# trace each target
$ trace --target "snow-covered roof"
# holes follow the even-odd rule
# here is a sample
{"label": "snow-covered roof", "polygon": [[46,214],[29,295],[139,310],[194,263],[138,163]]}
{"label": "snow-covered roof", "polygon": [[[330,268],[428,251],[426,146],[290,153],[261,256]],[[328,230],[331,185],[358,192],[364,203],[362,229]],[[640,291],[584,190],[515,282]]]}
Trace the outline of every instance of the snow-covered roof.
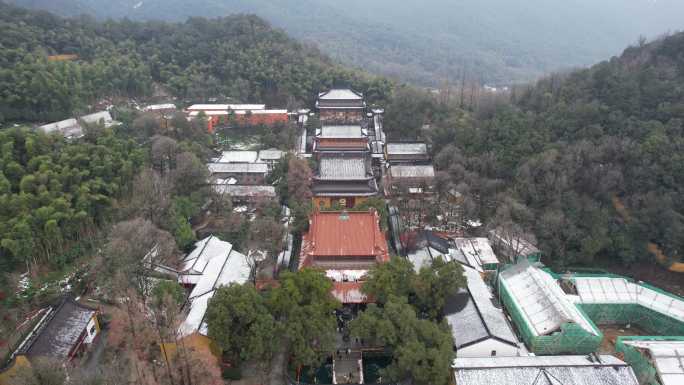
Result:
{"label": "snow-covered roof", "polygon": [[182,262],[183,269],[179,278],[180,283],[192,283],[194,286],[189,296],[189,312],[179,330],[183,336],[197,331],[206,335],[206,326],[203,321],[209,300],[215,290],[222,286],[226,286],[234,283],[243,284],[249,280],[251,269],[246,256],[234,250],[229,242],[225,242],[212,235],[195,243],[195,248]]}
{"label": "snow-covered roof", "polygon": [[362,157],[347,157],[343,158],[331,157],[324,157],[320,159],[319,170],[319,174],[316,179],[327,180],[364,180],[369,178],[366,166],[366,160]]}
{"label": "snow-covered roof", "polygon": [[662,385],[679,385],[684,384],[684,340],[627,340],[623,343],[640,349],[646,349],[649,353],[649,358],[655,368]]}
{"label": "snow-covered roof", "polygon": [[263,104],[195,104],[187,108],[188,111],[203,111],[242,110],[264,110],[266,106]]}
{"label": "snow-covered roof", "polygon": [[68,359],[70,354],[79,342],[80,337],[84,332],[89,322],[96,313],[95,309],[85,306],[77,302],[70,298],[66,298],[61,301],[59,305],[52,309],[39,325],[36,334],[28,336],[29,340],[22,344],[23,353],[30,357],[49,357],[63,361]]}
{"label": "snow-covered roof", "polygon": [[86,115],[80,117],[80,120],[88,124],[94,124],[102,122],[105,127],[110,127],[115,124],[115,123],[111,115],[107,110],[98,112]]}
{"label": "snow-covered roof", "polygon": [[365,137],[363,130],[360,125],[325,125],[321,127],[320,136],[322,138],[361,138]]}
{"label": "snow-covered roof", "polygon": [[258,161],[275,161],[281,159],[285,152],[277,149],[266,149],[268,150],[263,150],[259,151],[258,156]]}
{"label": "snow-covered roof", "polygon": [[169,103],[165,103],[167,104],[154,104],[146,106],[143,110],[146,111],[154,111],[163,110],[176,109],[176,108],[175,104]]}
{"label": "snow-covered roof", "polygon": [[70,138],[78,138],[83,136],[83,128],[80,123],[79,119],[87,124],[97,124],[101,123],[108,128],[113,126],[118,123],[112,119],[111,114],[107,111],[102,111],[82,116],[78,119],[72,118],[40,126],[39,129],[46,133],[59,132],[65,137]]}
{"label": "snow-covered roof", "polygon": [[413,265],[416,272],[420,271],[421,267],[428,266],[432,263],[432,257],[428,247],[421,247],[412,252],[408,253],[408,259]]}
{"label": "snow-covered roof", "polygon": [[207,166],[211,174],[222,173],[251,173],[264,174],[268,173],[268,168],[267,164],[263,163],[209,163]]}
{"label": "snow-covered roof", "polygon": [[635,283],[625,278],[617,277],[575,277],[572,279],[575,284],[579,298],[579,303],[602,304],[637,304],[648,308],[684,323],[684,300],[673,295],[669,295],[649,287]]}
{"label": "snow-covered roof", "polygon": [[182,260],[181,272],[187,274],[202,274],[210,260],[215,259],[223,259],[229,255],[232,250],[232,244],[221,240],[214,236],[210,236],[195,242],[195,248]]}
{"label": "snow-covered roof", "polygon": [[333,89],[319,94],[319,99],[324,100],[359,100],[363,99],[363,95],[354,91],[350,89]]}
{"label": "snow-covered roof", "polygon": [[435,176],[435,172],[432,165],[392,165],[390,168],[390,173],[393,178],[430,178]]}
{"label": "snow-covered roof", "polygon": [[77,138],[83,136],[83,129],[75,118],[73,118],[64,120],[40,126],[39,129],[45,133],[49,134],[50,133],[57,132],[61,133],[64,137],[71,138]]}
{"label": "snow-covered roof", "polygon": [[223,151],[221,156],[218,161],[218,163],[256,163],[258,156],[258,151]]}
{"label": "snow-covered roof", "polygon": [[218,185],[214,185],[214,191],[219,194],[222,194],[233,197],[265,197],[274,198],[277,194],[274,186],[264,185],[245,185],[223,184]]}
{"label": "snow-covered roof", "polygon": [[569,299],[551,275],[532,265],[525,260],[500,273],[500,284],[506,288],[521,311],[523,317],[535,335],[547,335],[559,330],[564,323],[576,323],[587,332],[596,335],[601,335]]}
{"label": "snow-covered roof", "polygon": [[455,383],[459,385],[479,385],[486,384],[497,385],[501,384],[530,385],[637,385],[638,382],[631,367],[617,358],[609,355],[602,355],[597,357],[591,356],[530,356],[510,357],[456,358],[453,365]]}
{"label": "snow-covered roof", "polygon": [[482,272],[482,266],[486,264],[498,264],[499,262],[487,238],[455,238],[454,241],[457,248],[464,254],[468,261],[470,266],[474,267]]}
{"label": "snow-covered roof", "polygon": [[427,154],[427,147],[426,143],[386,143],[386,150],[388,155],[413,155],[417,154],[419,155],[423,155]]}
{"label": "snow-covered roof", "polygon": [[494,297],[478,271],[464,265],[464,274],[467,279],[467,286],[456,295],[448,300],[444,311],[454,339],[455,346],[459,348],[471,345],[489,338],[493,338],[511,345],[518,346],[519,342],[513,333],[501,309],[494,306]]}

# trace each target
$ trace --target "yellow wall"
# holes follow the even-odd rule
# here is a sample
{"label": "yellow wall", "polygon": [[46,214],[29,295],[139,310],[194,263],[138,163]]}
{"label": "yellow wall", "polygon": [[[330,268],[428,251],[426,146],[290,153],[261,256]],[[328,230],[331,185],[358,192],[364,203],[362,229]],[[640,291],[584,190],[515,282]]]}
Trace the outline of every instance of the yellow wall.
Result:
{"label": "yellow wall", "polygon": [[[187,349],[198,348],[205,349],[209,349],[217,358],[221,357],[221,351],[214,341],[209,338],[198,333],[194,333],[182,339],[178,344],[184,344]],[[175,342],[163,343],[162,348],[166,350],[166,354],[170,360],[174,358],[178,351],[178,346]]]}
{"label": "yellow wall", "polygon": [[9,368],[4,371],[0,374],[0,385],[9,385],[12,378],[16,375],[18,370],[22,368],[26,368],[30,367],[30,363],[27,358],[27,357],[23,355],[18,355],[20,356],[16,356],[14,361]]}
{"label": "yellow wall", "polygon": [[[331,209],[334,202],[339,201],[340,198],[328,197],[313,197],[313,202],[314,208],[318,208]],[[352,197],[356,199],[355,200],[355,206],[356,206],[364,202],[369,198],[366,197]],[[345,197],[345,199],[353,198],[351,197]],[[342,205],[339,209],[343,209]],[[323,203],[323,206],[320,205]]]}

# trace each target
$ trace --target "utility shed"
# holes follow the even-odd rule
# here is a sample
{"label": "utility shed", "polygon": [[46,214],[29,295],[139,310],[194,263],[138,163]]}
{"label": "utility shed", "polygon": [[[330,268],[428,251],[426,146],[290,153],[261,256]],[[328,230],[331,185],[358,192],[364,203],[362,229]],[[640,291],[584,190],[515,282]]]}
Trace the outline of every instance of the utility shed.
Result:
{"label": "utility shed", "polygon": [[680,335],[684,336],[684,299],[675,295],[649,285],[626,278],[614,275],[579,274],[567,277],[563,276],[563,283],[570,283],[574,288],[577,294],[575,300],[588,316],[597,324],[634,324],[651,334],[665,336]]}
{"label": "utility shed", "polygon": [[495,305],[495,299],[489,288],[480,275],[475,269],[464,266],[464,274],[467,279],[467,286],[459,291],[456,295],[448,299],[444,312],[452,333],[457,357],[486,357],[527,355],[527,351],[517,339],[511,329],[501,308]]}
{"label": "utility shed", "polygon": [[597,356],[548,356],[472,358],[457,358],[453,365],[455,385],[606,385],[638,385],[637,380],[633,371],[629,365],[615,357],[607,355]]}
{"label": "utility shed", "polygon": [[507,309],[530,351],[538,355],[561,354],[587,354],[595,352],[603,339],[603,335],[594,324],[569,298],[563,291],[551,275],[526,261],[526,259],[499,274],[497,287],[499,291],[499,296]]}
{"label": "utility shed", "polygon": [[469,262],[468,264],[479,271],[486,271],[497,270],[499,266],[499,261],[494,252],[487,238],[455,238],[454,241],[457,249],[463,253]]}
{"label": "utility shed", "polygon": [[622,353],[626,362],[631,365],[640,383],[651,385],[679,385],[684,384],[684,337],[618,337],[616,348],[617,352]]}

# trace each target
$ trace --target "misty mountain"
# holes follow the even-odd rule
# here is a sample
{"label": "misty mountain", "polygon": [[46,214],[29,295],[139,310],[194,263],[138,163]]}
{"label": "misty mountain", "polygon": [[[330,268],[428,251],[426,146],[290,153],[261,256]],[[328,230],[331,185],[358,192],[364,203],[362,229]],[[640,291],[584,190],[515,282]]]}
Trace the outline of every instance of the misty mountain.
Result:
{"label": "misty mountain", "polygon": [[345,64],[420,84],[437,85],[448,79],[453,82],[460,78],[464,69],[469,79],[494,84],[527,81],[554,70],[588,65],[618,53],[627,45],[636,43],[640,36],[654,38],[664,33],[684,28],[684,2],[676,0],[430,0],[407,2],[384,0],[194,0],[9,0],[18,5],[44,9],[64,15],[90,14],[100,18],[129,18],[139,20],[183,20],[189,16],[219,16],[234,13],[255,13],[302,41],[315,43],[326,53]]}

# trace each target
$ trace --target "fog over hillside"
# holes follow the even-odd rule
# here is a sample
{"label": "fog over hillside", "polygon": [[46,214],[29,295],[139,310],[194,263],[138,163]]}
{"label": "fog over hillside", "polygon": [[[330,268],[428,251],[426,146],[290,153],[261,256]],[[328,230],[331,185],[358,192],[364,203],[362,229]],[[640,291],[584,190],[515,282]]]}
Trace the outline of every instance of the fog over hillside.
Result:
{"label": "fog over hillside", "polygon": [[491,84],[503,84],[530,80],[550,71],[592,64],[606,57],[619,54],[625,46],[636,43],[640,35],[651,39],[669,31],[684,29],[684,2],[677,0],[428,0],[421,1],[359,0],[334,1],[330,0],[21,0],[8,0],[19,5],[44,9],[65,15],[92,14],[100,18],[154,19],[179,21],[191,16],[216,16],[234,13],[255,13],[299,39],[319,45],[324,51],[343,63],[424,85],[439,85],[448,78],[452,81],[461,77],[461,70],[465,69],[469,78]]}

